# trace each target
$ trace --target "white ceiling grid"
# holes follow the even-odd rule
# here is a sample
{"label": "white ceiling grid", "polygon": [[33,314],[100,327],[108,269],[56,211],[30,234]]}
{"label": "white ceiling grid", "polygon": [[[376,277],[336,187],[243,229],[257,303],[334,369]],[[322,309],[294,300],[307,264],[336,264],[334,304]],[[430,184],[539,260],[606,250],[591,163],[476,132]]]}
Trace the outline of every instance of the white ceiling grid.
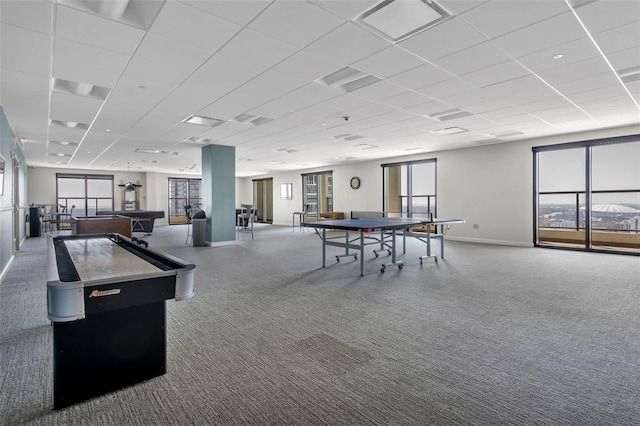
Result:
{"label": "white ceiling grid", "polygon": [[[0,101],[30,165],[115,170],[130,167],[175,174],[200,170],[200,148],[209,143],[236,146],[236,175],[245,176],[411,154],[621,126],[640,125],[640,53],[640,2],[633,0],[598,0],[587,2],[556,0],[434,0],[454,16],[394,45],[354,23],[354,19],[377,4],[380,0],[197,0],[130,0],[122,17],[101,15],[97,12],[102,0],[0,0]],[[378,81],[348,93],[320,82],[323,77],[347,67],[375,77]],[[193,114],[223,120],[216,128],[182,122]],[[87,96],[80,91],[85,84],[105,87],[106,99]],[[79,83],[78,93],[54,88],[53,78]],[[445,136],[432,132],[453,126],[468,131]],[[82,123],[88,126],[64,127],[59,122]],[[135,152],[139,147],[159,153]]]}

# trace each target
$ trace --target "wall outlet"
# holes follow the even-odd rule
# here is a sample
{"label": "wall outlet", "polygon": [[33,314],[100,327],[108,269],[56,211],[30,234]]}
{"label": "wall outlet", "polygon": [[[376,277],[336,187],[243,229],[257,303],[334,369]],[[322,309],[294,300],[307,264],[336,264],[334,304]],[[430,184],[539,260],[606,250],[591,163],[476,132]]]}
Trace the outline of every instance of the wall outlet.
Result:
{"label": "wall outlet", "polygon": [[479,225],[477,224],[473,224],[473,229],[478,229],[479,227]]}

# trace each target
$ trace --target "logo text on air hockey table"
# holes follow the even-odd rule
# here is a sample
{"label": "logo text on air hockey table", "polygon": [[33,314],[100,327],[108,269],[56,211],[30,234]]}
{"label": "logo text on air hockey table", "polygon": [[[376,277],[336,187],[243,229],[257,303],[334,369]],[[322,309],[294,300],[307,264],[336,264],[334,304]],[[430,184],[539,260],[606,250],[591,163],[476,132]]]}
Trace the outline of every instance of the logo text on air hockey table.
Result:
{"label": "logo text on air hockey table", "polygon": [[120,293],[122,289],[117,289],[103,290],[94,290],[90,293],[88,297],[90,298],[95,297],[100,297],[105,296],[116,295]]}

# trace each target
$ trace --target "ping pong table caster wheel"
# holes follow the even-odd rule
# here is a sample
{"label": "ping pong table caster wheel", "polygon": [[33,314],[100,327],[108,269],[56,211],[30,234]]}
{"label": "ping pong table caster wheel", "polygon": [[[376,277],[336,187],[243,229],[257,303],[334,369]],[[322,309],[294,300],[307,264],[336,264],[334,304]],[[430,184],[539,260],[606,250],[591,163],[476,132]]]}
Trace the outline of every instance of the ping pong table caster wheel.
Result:
{"label": "ping pong table caster wheel", "polygon": [[358,256],[356,255],[354,255],[354,259],[357,260],[358,258]]}
{"label": "ping pong table caster wheel", "polygon": [[389,256],[390,254],[391,256],[391,250],[387,250]]}
{"label": "ping pong table caster wheel", "polygon": [[380,272],[383,273],[385,272],[385,267],[384,266],[382,267],[381,268]]}
{"label": "ping pong table caster wheel", "polygon": [[434,257],[435,263],[438,263],[438,258],[436,257]]}
{"label": "ping pong table caster wheel", "polygon": [[336,256],[336,262],[339,263],[340,261],[340,260],[339,256]]}
{"label": "ping pong table caster wheel", "polygon": [[404,264],[403,266],[403,264],[399,264],[398,267],[400,270],[403,269]]}
{"label": "ping pong table caster wheel", "polygon": [[379,254],[376,252],[374,252],[376,258],[379,257]]}

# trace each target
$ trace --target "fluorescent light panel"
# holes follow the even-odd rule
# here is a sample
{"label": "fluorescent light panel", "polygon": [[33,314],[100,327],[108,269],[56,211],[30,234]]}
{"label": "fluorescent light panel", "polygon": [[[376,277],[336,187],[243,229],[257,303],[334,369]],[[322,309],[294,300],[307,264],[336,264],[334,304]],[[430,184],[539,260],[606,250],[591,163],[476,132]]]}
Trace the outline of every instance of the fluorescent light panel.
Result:
{"label": "fluorescent light panel", "polygon": [[450,18],[451,14],[433,0],[385,0],[354,20],[354,22],[388,40],[394,43],[404,40]]}
{"label": "fluorescent light panel", "polygon": [[469,130],[458,127],[450,127],[448,128],[430,131],[433,133],[444,135],[448,135],[466,132]]}
{"label": "fluorescent light panel", "polygon": [[225,122],[223,120],[195,115],[192,115],[183,120],[183,122],[191,124],[202,125],[202,126],[215,127]]}

